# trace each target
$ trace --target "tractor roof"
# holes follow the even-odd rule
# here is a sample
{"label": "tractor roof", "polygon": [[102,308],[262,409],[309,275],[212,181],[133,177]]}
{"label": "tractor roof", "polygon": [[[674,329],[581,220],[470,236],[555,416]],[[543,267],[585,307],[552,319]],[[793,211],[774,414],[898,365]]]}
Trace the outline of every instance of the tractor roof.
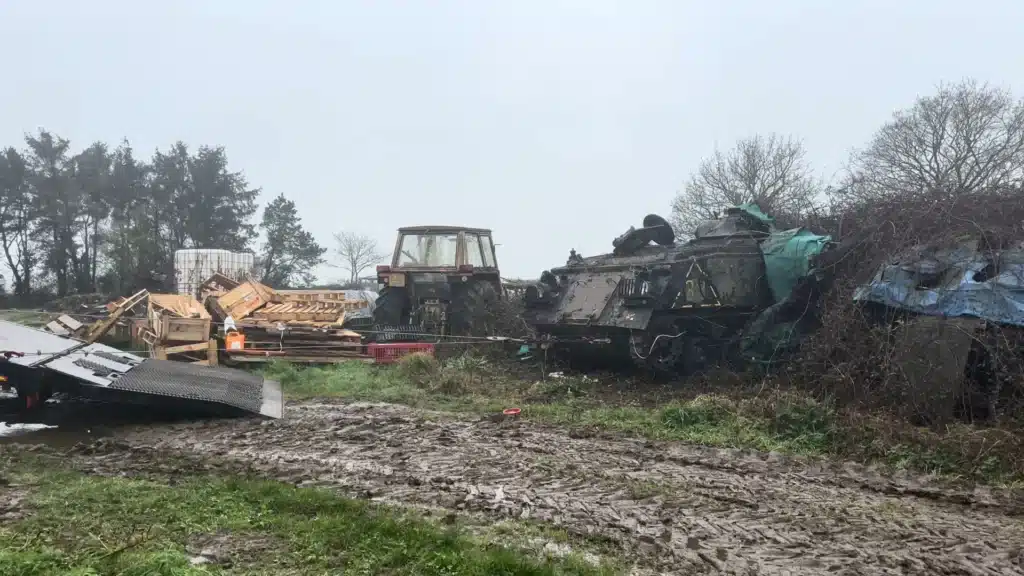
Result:
{"label": "tractor roof", "polygon": [[491,235],[491,229],[462,227],[458,226],[439,226],[412,226],[399,228],[399,233],[406,234],[426,234],[433,233],[437,234],[465,232]]}

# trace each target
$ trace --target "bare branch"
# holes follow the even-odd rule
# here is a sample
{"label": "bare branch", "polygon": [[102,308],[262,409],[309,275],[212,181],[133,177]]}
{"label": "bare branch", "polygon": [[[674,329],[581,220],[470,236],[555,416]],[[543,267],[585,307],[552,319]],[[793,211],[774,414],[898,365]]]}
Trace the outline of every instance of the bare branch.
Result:
{"label": "bare branch", "polygon": [[385,258],[386,254],[378,249],[376,241],[370,237],[365,235],[347,232],[339,232],[334,235],[336,245],[334,253],[341,262],[340,266],[349,272],[351,284],[357,282],[360,274],[363,270]]}
{"label": "bare branch", "polygon": [[805,152],[801,143],[793,138],[772,134],[766,137],[758,136],[741,141],[726,154],[716,150],[712,157],[704,160],[678,196],[672,202],[672,222],[680,234],[690,234],[702,220],[717,217],[725,207],[753,202],[781,219],[796,219],[814,207],[814,199],[821,186],[805,162]]}
{"label": "bare branch", "polygon": [[951,199],[983,190],[1019,186],[1024,178],[1024,103],[1014,99],[1009,92],[968,80],[956,85],[943,85],[935,95],[919,98],[910,109],[896,113],[891,121],[878,131],[866,149],[855,155],[852,168],[859,176],[858,186],[851,188],[851,200],[872,201],[900,199],[907,200],[930,198],[936,200]]}

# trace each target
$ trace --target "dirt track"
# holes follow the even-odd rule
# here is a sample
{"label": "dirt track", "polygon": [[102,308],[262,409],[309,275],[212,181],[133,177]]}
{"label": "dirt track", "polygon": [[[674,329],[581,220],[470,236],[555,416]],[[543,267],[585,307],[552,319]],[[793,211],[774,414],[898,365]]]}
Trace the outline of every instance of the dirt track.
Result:
{"label": "dirt track", "polygon": [[929,485],[921,480],[885,478],[853,464],[815,465],[774,455],[700,448],[617,438],[572,438],[562,430],[521,422],[466,420],[389,405],[292,404],[281,421],[235,420],[139,427],[120,431],[86,449],[76,449],[78,463],[100,473],[170,469],[165,455],[187,453],[215,466],[249,463],[262,474],[298,484],[330,486],[349,493],[401,504],[437,506],[459,512],[476,512],[495,517],[531,518],[560,525],[575,533],[609,537],[640,563],[664,573],[785,574],[1024,574],[1024,529],[1020,508],[985,491],[965,492]]}

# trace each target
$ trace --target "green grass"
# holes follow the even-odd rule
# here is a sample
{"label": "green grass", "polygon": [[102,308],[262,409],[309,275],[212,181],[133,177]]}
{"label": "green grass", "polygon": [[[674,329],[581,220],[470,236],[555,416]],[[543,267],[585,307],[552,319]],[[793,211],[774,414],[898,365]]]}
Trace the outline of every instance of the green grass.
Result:
{"label": "green grass", "polygon": [[399,403],[416,407],[474,413],[496,412],[511,405],[522,408],[524,417],[549,423],[636,434],[651,438],[711,445],[822,454],[827,452],[834,433],[833,412],[826,406],[807,400],[787,404],[774,419],[762,418],[729,399],[706,395],[689,400],[672,402],[656,407],[613,405],[591,398],[592,384],[580,378],[564,378],[543,382],[503,381],[492,373],[467,374],[462,366],[467,360],[457,359],[458,364],[441,366],[417,359],[391,367],[352,363],[325,368],[302,368],[286,364],[271,365],[266,375],[280,381],[287,397],[294,399],[338,397],[350,400]]}
{"label": "green grass", "polygon": [[649,406],[626,397],[620,401],[599,392],[595,379],[568,377],[539,381],[512,377],[500,367],[466,355],[443,363],[417,354],[392,367],[352,363],[323,368],[306,368],[285,364],[270,365],[265,374],[280,381],[288,398],[338,397],[349,400],[397,403],[423,408],[476,414],[495,413],[510,405],[522,408],[522,417],[541,422],[568,426],[583,432],[621,432],[659,440],[674,440],[703,445],[854,459],[890,467],[1003,484],[1020,484],[1024,476],[1024,462],[1021,458],[1021,438],[1010,432],[955,424],[941,431],[916,428],[898,419],[838,411],[831,402],[773,390],[759,397],[713,394],[687,397],[684,392],[659,404]]}
{"label": "green grass", "polygon": [[[29,493],[21,505],[22,519],[0,523],[0,576],[129,574],[133,575],[265,574],[522,575],[590,575],[618,573],[612,565],[595,566],[574,553],[561,558],[550,558],[534,552],[500,546],[470,535],[458,525],[431,522],[370,503],[343,498],[325,490],[295,487],[277,482],[200,475],[172,484],[152,480],[87,476],[22,456],[5,460],[0,497],[20,490]],[[195,566],[190,561],[204,548],[213,548],[212,562]]]}
{"label": "green grass", "polygon": [[59,316],[59,313],[54,313],[31,310],[5,309],[7,310],[0,310],[0,320],[21,324],[33,327],[42,327]]}

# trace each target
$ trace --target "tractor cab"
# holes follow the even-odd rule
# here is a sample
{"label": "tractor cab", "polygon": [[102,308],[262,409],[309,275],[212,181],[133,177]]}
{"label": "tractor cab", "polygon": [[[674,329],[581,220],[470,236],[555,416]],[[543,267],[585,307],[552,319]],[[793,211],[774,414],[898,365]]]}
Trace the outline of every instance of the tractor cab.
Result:
{"label": "tractor cab", "polygon": [[397,269],[467,269],[484,268],[497,269],[495,256],[490,230],[439,226],[429,227],[406,227],[400,229],[390,267]]}
{"label": "tractor cab", "polygon": [[376,267],[380,296],[375,305],[375,324],[381,326],[414,327],[419,330],[443,333],[469,333],[475,330],[475,319],[487,303],[500,298],[501,282],[490,230],[484,229],[447,226],[418,226],[400,228],[390,264]]}

